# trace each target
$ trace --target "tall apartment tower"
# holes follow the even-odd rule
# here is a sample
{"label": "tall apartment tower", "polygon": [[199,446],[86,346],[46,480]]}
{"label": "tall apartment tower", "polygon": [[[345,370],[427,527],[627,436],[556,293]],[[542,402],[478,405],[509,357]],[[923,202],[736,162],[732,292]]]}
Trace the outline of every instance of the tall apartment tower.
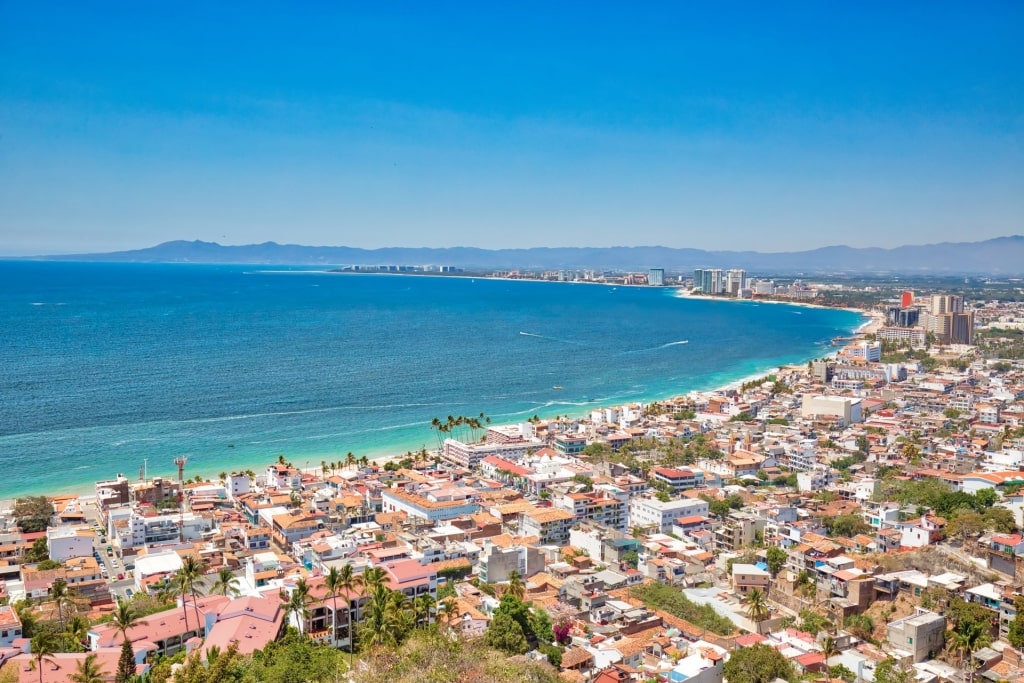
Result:
{"label": "tall apartment tower", "polygon": [[664,269],[658,268],[653,268],[648,270],[648,284],[652,286],[664,286],[664,277],[665,273]]}
{"label": "tall apartment tower", "polygon": [[964,304],[963,297],[958,295],[933,295],[931,301],[929,312],[933,315],[941,315],[949,313],[964,313]]}
{"label": "tall apartment tower", "polygon": [[741,290],[743,289],[746,282],[746,271],[742,269],[731,269],[727,272],[724,290],[728,294],[734,296],[738,296]]}
{"label": "tall apartment tower", "polygon": [[908,308],[913,305],[914,301],[914,295],[912,291],[904,291],[901,295],[900,308],[904,309]]}

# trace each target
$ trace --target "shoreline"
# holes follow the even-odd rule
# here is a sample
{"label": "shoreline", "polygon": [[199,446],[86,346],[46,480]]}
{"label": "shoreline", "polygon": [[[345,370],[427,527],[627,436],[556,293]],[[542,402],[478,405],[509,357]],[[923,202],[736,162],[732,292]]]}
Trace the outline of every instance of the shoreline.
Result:
{"label": "shoreline", "polygon": [[[594,403],[575,406],[569,411],[565,405],[557,406],[557,410],[529,410],[523,412],[538,414],[543,419],[550,419],[557,415],[563,415],[575,418],[588,418],[591,411],[599,408],[682,399],[697,393],[708,394],[732,390],[751,380],[768,375],[781,373],[788,368],[792,369],[822,355],[808,353],[801,360],[775,364],[724,382],[718,382],[707,388],[676,388],[672,390],[638,397],[634,400]],[[280,454],[304,472],[317,473],[321,470],[320,462],[344,458],[344,453],[289,453],[283,450]],[[756,303],[768,303],[840,310],[857,313],[866,318],[859,326],[850,330],[850,336],[861,336],[871,333],[871,327],[880,323],[880,313],[859,309],[833,307],[777,301],[756,301]],[[412,448],[410,444],[404,444],[392,443],[376,451],[362,452],[370,461],[378,466],[403,459],[408,451],[415,452],[425,445]],[[62,495],[95,496],[94,482],[113,478],[118,473],[112,472],[91,482],[60,489],[40,492],[23,492],[5,497],[11,500],[21,496],[34,495],[58,496]],[[213,479],[219,471],[231,470],[238,471],[243,467],[257,472],[276,461],[276,455],[268,455],[264,458],[233,467],[199,468],[191,471],[191,477],[198,475]],[[700,297],[713,300],[751,303],[751,300],[722,299],[714,297]],[[494,424],[517,424],[516,420],[496,422]],[[432,446],[427,452],[435,454],[439,451]],[[838,350],[830,350],[827,356],[834,355]],[[151,476],[171,476],[155,473]]]}

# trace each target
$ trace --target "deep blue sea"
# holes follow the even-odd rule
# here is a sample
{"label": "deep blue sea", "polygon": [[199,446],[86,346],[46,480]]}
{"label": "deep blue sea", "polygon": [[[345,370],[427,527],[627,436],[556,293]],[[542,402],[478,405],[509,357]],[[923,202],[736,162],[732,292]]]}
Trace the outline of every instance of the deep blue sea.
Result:
{"label": "deep blue sea", "polygon": [[776,366],[826,354],[830,338],[856,328],[863,319],[852,312],[765,304],[682,299],[669,289],[436,277],[336,274],[306,269],[247,266],[0,262],[0,499],[26,493],[90,489],[92,482],[122,472],[133,479],[146,459],[149,475],[174,473],[173,457],[188,454],[187,476],[261,466],[282,454],[301,466],[342,459],[345,453],[376,456],[436,445],[431,418],[485,413],[497,423],[518,421],[533,415],[586,414],[591,408],[709,389]]}

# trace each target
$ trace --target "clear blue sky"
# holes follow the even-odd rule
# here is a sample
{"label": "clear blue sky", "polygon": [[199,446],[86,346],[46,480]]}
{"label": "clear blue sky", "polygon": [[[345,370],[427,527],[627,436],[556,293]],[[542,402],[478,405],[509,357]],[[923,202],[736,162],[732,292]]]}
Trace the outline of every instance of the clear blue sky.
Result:
{"label": "clear blue sky", "polygon": [[808,2],[796,3],[350,3],[177,2],[87,3],[7,2],[0,4],[0,254],[100,251],[148,246],[169,239],[203,239],[234,245],[264,241],[359,246],[557,246],[658,245],[774,251],[837,244],[886,246],[949,240],[975,240],[1024,231],[1024,3]]}

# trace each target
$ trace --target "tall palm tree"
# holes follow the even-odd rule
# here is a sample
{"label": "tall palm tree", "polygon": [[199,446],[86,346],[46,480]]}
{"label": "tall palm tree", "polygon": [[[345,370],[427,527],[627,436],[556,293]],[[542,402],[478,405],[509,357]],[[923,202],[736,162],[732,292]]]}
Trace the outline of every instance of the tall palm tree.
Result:
{"label": "tall palm tree", "polygon": [[88,655],[84,660],[77,662],[77,671],[69,676],[69,680],[75,683],[103,683],[105,680],[105,672],[100,665],[96,664],[97,655],[94,653]]}
{"label": "tall palm tree", "polygon": [[[354,650],[353,613],[358,605],[358,601],[361,596],[364,583],[364,576],[355,574],[351,564],[346,564],[341,568],[338,588],[346,592],[348,607],[347,612],[348,622],[347,635],[349,643],[349,670],[352,671],[352,662]],[[351,599],[354,592],[356,596],[356,600]]]}
{"label": "tall palm tree", "polygon": [[429,625],[436,603],[435,599],[430,594],[425,594],[415,598],[413,602],[413,608],[415,616],[416,625],[421,625],[425,627]]}
{"label": "tall palm tree", "polygon": [[509,576],[509,583],[506,591],[521,601],[525,595],[525,584],[523,583],[521,575],[514,569]]}
{"label": "tall palm tree", "polygon": [[40,683],[43,683],[43,666],[45,662],[54,663],[53,655],[56,653],[56,645],[51,635],[45,633],[41,633],[31,638],[31,656],[32,660],[31,665],[38,673]]}
{"label": "tall palm tree", "polygon": [[398,591],[401,598],[392,598],[393,591],[382,583],[376,583],[369,593],[370,598],[366,605],[361,623],[362,631],[365,635],[367,644],[378,646],[393,646],[397,644],[399,631],[401,627],[398,616],[402,607],[402,600],[406,597]]}
{"label": "tall palm tree", "polygon": [[63,631],[65,626],[65,619],[64,608],[70,603],[72,595],[72,590],[64,579],[57,579],[52,582],[50,593],[50,597],[56,606],[59,626],[60,630]]}
{"label": "tall palm tree", "polygon": [[760,625],[770,614],[765,594],[760,589],[754,588],[747,595],[748,604],[747,607],[747,614],[750,619],[755,622],[758,634],[760,631]]}
{"label": "tall palm tree", "polygon": [[968,670],[968,680],[973,680],[974,670],[974,664],[973,655],[976,651],[989,645],[993,641],[990,635],[985,629],[984,625],[976,622],[962,621],[951,634],[950,645],[951,650],[960,653],[961,666],[966,666]]}
{"label": "tall palm tree", "polygon": [[[341,583],[341,573],[336,566],[331,566],[324,580],[324,585],[332,602],[331,637],[331,641],[332,645],[337,643],[337,622],[338,618],[337,605],[337,595],[342,588]],[[350,569],[351,565],[344,565]]]}
{"label": "tall palm tree", "polygon": [[118,599],[117,606],[112,614],[111,622],[117,631],[121,633],[123,638],[127,640],[127,631],[138,624],[141,618],[136,612],[129,602]]}
{"label": "tall palm tree", "polygon": [[826,670],[827,672],[829,668],[829,660],[839,654],[840,650],[838,646],[838,641],[833,636],[829,635],[822,639],[821,644]]}
{"label": "tall palm tree", "polygon": [[223,567],[218,570],[218,576],[216,581],[210,590],[210,594],[218,594],[230,597],[236,597],[239,591],[236,585],[239,580],[228,567]]}
{"label": "tall palm tree", "polygon": [[115,628],[122,636],[122,652],[119,660],[117,677],[119,681],[126,680],[128,676],[134,676],[136,672],[133,650],[127,632],[140,621],[140,618],[130,603],[119,599],[111,621]]}
{"label": "tall palm tree", "polygon": [[346,454],[345,461],[346,467],[350,467],[354,466],[357,461],[356,455],[350,451]]}
{"label": "tall palm tree", "polygon": [[182,559],[182,565],[178,572],[178,581],[181,586],[183,594],[186,592],[192,596],[194,613],[197,626],[202,632],[202,625],[197,601],[202,592],[196,587],[196,582],[202,577],[205,570],[205,564],[201,562],[197,556],[193,555],[189,555]]}
{"label": "tall palm tree", "polygon": [[362,581],[368,593],[379,586],[383,585],[387,578],[387,573],[382,567],[369,567],[362,573]]}
{"label": "tall palm tree", "polygon": [[281,596],[286,617],[295,615],[298,625],[299,634],[305,634],[305,621],[310,615],[310,611],[308,607],[309,591],[309,587],[304,579],[299,579],[296,583],[295,587],[289,594],[282,591]]}
{"label": "tall palm tree", "polygon": [[367,467],[369,463],[369,458],[365,455],[360,457],[357,461],[360,467]]}

